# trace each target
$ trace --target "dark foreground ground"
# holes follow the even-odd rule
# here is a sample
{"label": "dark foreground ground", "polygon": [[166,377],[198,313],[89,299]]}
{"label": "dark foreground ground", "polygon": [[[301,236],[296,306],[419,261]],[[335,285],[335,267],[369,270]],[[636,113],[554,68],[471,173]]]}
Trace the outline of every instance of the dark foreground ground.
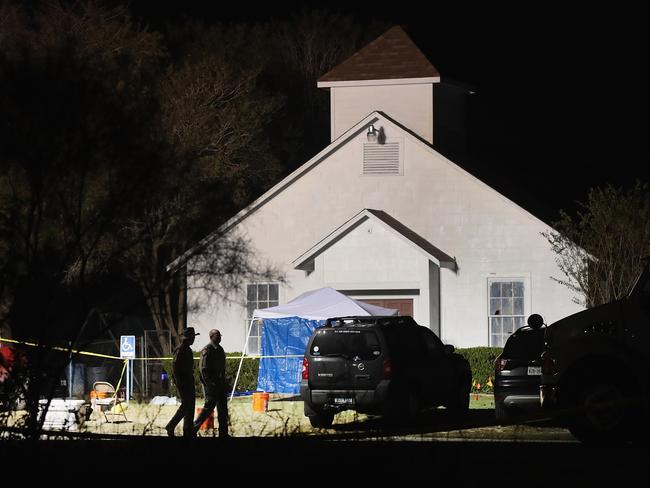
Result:
{"label": "dark foreground ground", "polygon": [[650,449],[645,441],[623,445],[586,446],[576,441],[567,430],[548,419],[519,418],[515,425],[504,426],[496,424],[493,410],[472,410],[462,419],[455,419],[442,410],[432,410],[420,416],[415,425],[398,427],[388,425],[380,418],[365,418],[335,425],[327,430],[298,431],[280,436],[244,436],[227,439],[200,437],[190,441],[158,435],[72,434],[60,438],[33,442],[22,440],[0,440],[0,485],[10,477],[18,482],[35,479],[50,486],[61,484],[113,484],[141,487],[170,486],[191,487],[197,483],[251,485],[299,484],[309,486],[330,485],[352,487],[367,486],[411,488],[403,483],[424,481],[423,487],[490,486],[545,487],[648,486],[650,475]]}
{"label": "dark foreground ground", "polygon": [[574,442],[541,441],[393,440],[382,439],[348,440],[319,437],[299,438],[201,438],[188,442],[180,438],[148,437],[121,437],[117,439],[51,440],[32,443],[25,441],[0,441],[0,468],[6,481],[9,475],[18,482],[34,479],[44,480],[53,486],[63,483],[86,484],[99,477],[102,484],[133,485],[140,483],[188,486],[206,479],[216,484],[228,483],[274,485],[298,482],[302,485],[335,485],[356,486],[371,480],[378,486],[400,486],[408,480],[426,480],[428,486],[488,486],[515,483],[519,486],[626,486],[634,481],[636,486],[647,486],[650,469],[650,450],[644,446],[612,446],[590,447]]}

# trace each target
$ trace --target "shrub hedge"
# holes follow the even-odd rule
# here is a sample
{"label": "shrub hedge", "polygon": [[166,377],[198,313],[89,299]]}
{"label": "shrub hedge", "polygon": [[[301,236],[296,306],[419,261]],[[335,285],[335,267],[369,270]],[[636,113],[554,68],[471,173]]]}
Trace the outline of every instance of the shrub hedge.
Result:
{"label": "shrub hedge", "polygon": [[494,362],[497,356],[502,352],[502,348],[498,347],[474,347],[472,348],[456,349],[456,352],[464,357],[469,361],[472,373],[473,381],[473,385],[480,382],[481,388],[477,389],[473,386],[472,391],[492,392],[493,388],[487,385],[489,379],[494,380]]}
{"label": "shrub hedge", "polygon": [[[257,383],[259,366],[259,358],[244,357],[236,389],[237,392],[251,391],[255,391],[257,387]],[[232,353],[226,353],[226,357],[233,357],[238,359],[226,359],[226,376],[229,382],[231,388],[235,380],[240,361],[241,353],[239,352],[234,352]]]}

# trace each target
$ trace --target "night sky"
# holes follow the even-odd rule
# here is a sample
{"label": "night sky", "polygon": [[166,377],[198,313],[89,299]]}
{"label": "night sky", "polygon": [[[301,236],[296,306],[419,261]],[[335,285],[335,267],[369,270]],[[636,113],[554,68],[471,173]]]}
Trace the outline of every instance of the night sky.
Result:
{"label": "night sky", "polygon": [[[589,187],[608,184],[629,186],[637,180],[650,181],[650,152],[647,144],[649,108],[645,17],[640,11],[555,9],[510,11],[475,11],[468,4],[453,12],[432,2],[401,3],[389,10],[378,2],[349,3],[321,2],[319,6],[329,6],[330,10],[354,15],[359,23],[375,20],[402,25],[441,74],[443,83],[436,92],[436,144],[443,154],[546,221],[556,220],[559,209],[575,210],[575,200],[585,200]],[[134,13],[154,27],[186,17],[207,21],[263,21],[273,18],[289,18],[300,9],[293,4],[224,4],[220,2],[174,2],[166,3],[133,1],[130,5]]]}

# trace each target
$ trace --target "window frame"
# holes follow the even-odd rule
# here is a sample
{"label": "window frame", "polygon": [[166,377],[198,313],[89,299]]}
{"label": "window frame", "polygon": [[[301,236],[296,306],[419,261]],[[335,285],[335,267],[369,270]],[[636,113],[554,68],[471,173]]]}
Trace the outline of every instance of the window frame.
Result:
{"label": "window frame", "polygon": [[[488,276],[486,282],[486,298],[487,330],[487,342],[489,347],[503,347],[509,336],[519,328],[526,325],[525,320],[529,313],[530,301],[530,276],[524,272],[519,274],[509,274],[499,275],[493,274]],[[512,295],[508,297],[502,297],[501,294],[497,297],[492,297],[491,292],[491,285],[496,282],[501,283],[521,283],[523,287],[523,292],[521,296]],[[496,317],[512,319],[513,330],[506,334],[501,330],[498,335],[502,340],[497,342],[493,340],[493,323],[492,319]],[[492,313],[491,303],[493,299],[502,299],[505,298],[513,298],[513,306],[512,313],[506,314],[496,314]],[[521,314],[515,314],[514,306],[515,305],[514,298],[523,298],[523,310]]]}
{"label": "window frame", "polygon": [[[245,285],[246,289],[245,300],[245,337],[247,338],[245,355],[260,355],[261,347],[262,320],[258,319],[253,322],[253,316],[254,310],[272,307],[280,304],[280,291],[281,287],[279,282],[250,282]],[[266,286],[266,299],[259,300],[260,294],[260,286]],[[255,286],[255,300],[249,301],[250,294],[249,290],[251,286]],[[275,286],[277,289],[274,300],[271,299],[271,286]],[[252,303],[256,304],[251,307]]]}

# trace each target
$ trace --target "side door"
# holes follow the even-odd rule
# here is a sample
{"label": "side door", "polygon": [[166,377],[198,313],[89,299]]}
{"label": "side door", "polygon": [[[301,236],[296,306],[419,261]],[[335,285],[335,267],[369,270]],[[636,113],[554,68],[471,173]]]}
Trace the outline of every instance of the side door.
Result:
{"label": "side door", "polygon": [[390,324],[382,329],[388,345],[390,360],[392,366],[394,387],[398,388],[400,391],[405,389],[419,394],[421,389],[423,352],[423,347],[415,326]]}
{"label": "side door", "polygon": [[444,345],[436,335],[431,330],[426,327],[418,326],[417,329],[423,348],[422,374],[423,396],[429,404],[441,404],[447,399],[453,385],[454,379],[454,373],[452,365],[452,356],[445,351]]}

